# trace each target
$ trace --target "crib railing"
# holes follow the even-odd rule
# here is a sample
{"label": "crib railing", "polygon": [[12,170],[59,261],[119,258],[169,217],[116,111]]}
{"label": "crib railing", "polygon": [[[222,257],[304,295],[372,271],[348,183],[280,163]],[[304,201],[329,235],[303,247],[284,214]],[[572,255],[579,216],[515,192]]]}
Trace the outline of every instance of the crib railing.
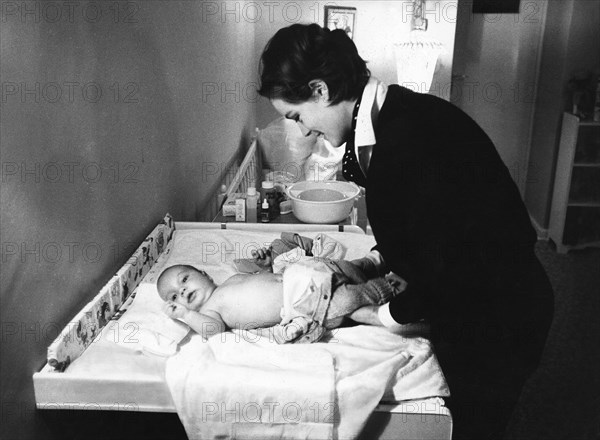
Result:
{"label": "crib railing", "polygon": [[107,283],[93,299],[64,327],[59,335],[48,348],[47,355],[47,362],[49,366],[60,372],[64,371],[70,363],[80,356],[89,345],[99,336],[102,329],[111,319],[118,319],[135,295],[135,289],[171,241],[176,226],[171,216],[167,214],[161,223],[156,226],[132,255],[127,262]]}
{"label": "crib railing", "polygon": [[234,193],[245,193],[250,186],[254,185],[257,190],[260,186],[262,173],[262,164],[260,151],[258,148],[257,141],[259,129],[257,128],[254,135],[249,149],[246,154],[233,178],[230,182],[226,183],[227,189],[225,199]]}

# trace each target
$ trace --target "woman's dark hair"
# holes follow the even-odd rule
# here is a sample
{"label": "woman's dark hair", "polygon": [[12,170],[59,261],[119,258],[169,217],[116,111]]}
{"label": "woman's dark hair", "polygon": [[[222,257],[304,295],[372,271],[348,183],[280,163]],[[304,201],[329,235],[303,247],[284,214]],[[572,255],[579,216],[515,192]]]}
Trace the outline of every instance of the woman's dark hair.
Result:
{"label": "woman's dark hair", "polygon": [[357,99],[371,76],[366,63],[359,55],[355,44],[343,30],[331,30],[323,28],[316,24],[295,24],[278,31],[267,44],[261,57],[260,73],[261,83],[259,94],[270,99],[280,99],[292,103],[306,102],[314,94],[308,82],[320,78],[327,84],[331,105],[346,100]]}

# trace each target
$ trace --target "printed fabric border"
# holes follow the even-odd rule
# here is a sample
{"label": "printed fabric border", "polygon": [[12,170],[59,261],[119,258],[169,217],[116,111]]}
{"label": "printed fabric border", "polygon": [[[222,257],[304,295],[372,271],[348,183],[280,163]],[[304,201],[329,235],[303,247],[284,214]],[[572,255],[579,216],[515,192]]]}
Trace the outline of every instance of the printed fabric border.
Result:
{"label": "printed fabric border", "polygon": [[172,239],[175,229],[175,225],[172,216],[168,213],[146,238],[129,259],[117,272],[92,300],[65,326],[59,335],[48,348],[47,357],[48,364],[56,370],[61,372],[65,370],[71,362],[78,358],[100,333],[103,327],[112,319],[117,319],[133,297],[132,293]]}

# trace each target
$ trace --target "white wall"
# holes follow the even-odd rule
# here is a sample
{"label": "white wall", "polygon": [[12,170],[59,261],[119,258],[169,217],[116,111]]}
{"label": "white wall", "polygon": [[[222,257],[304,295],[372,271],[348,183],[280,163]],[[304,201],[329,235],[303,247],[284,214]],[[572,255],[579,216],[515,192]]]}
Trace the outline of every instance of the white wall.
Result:
{"label": "white wall", "polygon": [[536,106],[532,137],[527,190],[525,194],[525,201],[533,218],[540,228],[547,228],[550,220],[551,201],[563,111],[569,111],[570,97],[567,84],[574,74],[591,73],[600,74],[600,1],[565,0],[558,2],[548,2],[545,30]]}
{"label": "white wall", "polygon": [[[226,164],[251,135],[255,123],[254,103],[237,96],[235,87],[257,76],[253,60],[254,43],[252,23],[203,20],[202,3],[186,1],[112,2],[72,2],[76,14],[57,20],[40,9],[45,2],[3,2],[0,35],[1,76],[4,92],[0,110],[2,159],[1,211],[2,269],[0,298],[1,344],[1,439],[68,438],[67,432],[54,432],[35,407],[31,375],[42,367],[47,347],[58,332],[101,288],[168,211],[178,220],[210,220],[213,194],[219,177],[205,166]],[[34,12],[24,15],[8,7],[23,7]],[[94,7],[104,8],[102,16],[93,16]],[[208,87],[217,83],[215,94]],[[234,89],[234,95],[220,93]],[[116,4],[121,15],[114,16]],[[74,94],[69,98],[69,82]],[[93,93],[102,90],[100,99]]]}
{"label": "white wall", "polygon": [[[296,23],[313,23],[324,24],[324,6],[329,3],[347,7],[355,7],[357,10],[354,40],[360,54],[368,63],[368,67],[374,76],[389,84],[397,83],[397,73],[394,49],[394,43],[404,41],[411,28],[412,2],[407,0],[393,1],[375,1],[359,0],[340,3],[326,2],[280,2],[278,7],[272,7],[273,14],[269,15],[269,2],[260,2],[263,13],[261,19],[256,21],[256,46],[257,62],[266,44],[278,29]],[[428,38],[441,41],[444,45],[445,49],[438,62],[431,93],[448,99],[450,95],[450,87],[452,63],[452,56],[454,49],[454,32],[456,17],[456,0],[427,1],[426,17],[429,21]],[[266,99],[260,98],[258,102],[258,127],[263,127],[278,116]],[[300,10],[293,5],[300,5]]]}
{"label": "white wall", "polygon": [[453,72],[456,76],[451,101],[472,117],[490,136],[523,195],[527,182],[527,173],[532,120],[535,109],[538,70],[547,0],[533,0],[521,3],[520,14],[475,14],[471,12],[472,2],[460,2],[457,24],[457,50],[455,54]]}

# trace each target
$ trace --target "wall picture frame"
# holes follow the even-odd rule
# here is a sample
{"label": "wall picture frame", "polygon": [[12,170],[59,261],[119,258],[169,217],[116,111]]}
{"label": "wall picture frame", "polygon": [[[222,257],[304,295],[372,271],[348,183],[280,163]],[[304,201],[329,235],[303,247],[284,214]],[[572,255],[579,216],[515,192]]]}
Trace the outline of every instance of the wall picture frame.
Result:
{"label": "wall picture frame", "polygon": [[495,14],[500,13],[514,13],[518,14],[520,10],[520,0],[473,0],[472,7],[472,13],[491,13]]}
{"label": "wall picture frame", "polygon": [[330,30],[341,29],[345,31],[351,39],[353,39],[355,32],[356,19],[357,9],[353,7],[329,6],[325,6],[325,13],[324,26]]}

